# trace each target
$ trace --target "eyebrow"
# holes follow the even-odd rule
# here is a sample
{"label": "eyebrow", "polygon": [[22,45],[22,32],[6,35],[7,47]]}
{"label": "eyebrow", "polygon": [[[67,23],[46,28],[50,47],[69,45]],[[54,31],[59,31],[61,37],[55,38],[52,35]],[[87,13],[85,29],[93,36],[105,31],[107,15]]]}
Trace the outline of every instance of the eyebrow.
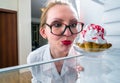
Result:
{"label": "eyebrow", "polygon": [[53,22],[54,21],[62,21],[60,22],[65,21],[63,19],[59,18],[54,18]]}
{"label": "eyebrow", "polygon": [[[55,19],[51,22],[58,21],[63,22],[64,20],[60,18],[53,18]],[[75,18],[72,19],[71,18],[69,22],[73,22],[78,20]]]}

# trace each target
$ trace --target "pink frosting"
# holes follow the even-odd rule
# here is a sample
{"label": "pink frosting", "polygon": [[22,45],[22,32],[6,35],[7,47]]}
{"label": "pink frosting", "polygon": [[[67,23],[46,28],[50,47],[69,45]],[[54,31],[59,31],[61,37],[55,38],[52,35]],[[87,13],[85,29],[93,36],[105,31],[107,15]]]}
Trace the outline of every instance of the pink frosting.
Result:
{"label": "pink frosting", "polygon": [[93,42],[102,44],[107,42],[105,38],[104,39],[105,33],[105,29],[99,25],[93,24],[89,24],[91,25],[87,25],[85,28],[80,34],[81,37],[80,40],[83,44],[84,41],[90,42]]}

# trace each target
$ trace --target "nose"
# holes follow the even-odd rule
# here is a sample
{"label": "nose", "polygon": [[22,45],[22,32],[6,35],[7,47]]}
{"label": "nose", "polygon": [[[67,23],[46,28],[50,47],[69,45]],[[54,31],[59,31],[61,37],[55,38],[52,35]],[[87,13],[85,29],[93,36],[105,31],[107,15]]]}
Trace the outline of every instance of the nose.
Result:
{"label": "nose", "polygon": [[65,36],[71,36],[72,34],[71,30],[69,29],[71,28],[66,28],[65,32],[64,33]]}

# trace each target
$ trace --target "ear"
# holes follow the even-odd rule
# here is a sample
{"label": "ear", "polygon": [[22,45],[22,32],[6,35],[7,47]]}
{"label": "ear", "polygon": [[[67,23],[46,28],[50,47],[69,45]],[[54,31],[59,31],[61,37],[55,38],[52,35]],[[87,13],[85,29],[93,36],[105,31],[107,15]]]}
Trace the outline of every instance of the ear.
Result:
{"label": "ear", "polygon": [[45,28],[41,27],[40,26],[39,32],[44,39],[48,39],[47,38],[45,31]]}

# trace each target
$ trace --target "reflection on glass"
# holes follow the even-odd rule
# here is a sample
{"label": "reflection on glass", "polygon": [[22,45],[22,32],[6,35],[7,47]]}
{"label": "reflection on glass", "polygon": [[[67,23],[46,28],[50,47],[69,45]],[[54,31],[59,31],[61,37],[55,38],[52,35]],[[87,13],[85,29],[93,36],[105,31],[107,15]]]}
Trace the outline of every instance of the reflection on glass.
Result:
{"label": "reflection on glass", "polygon": [[[65,57],[57,59],[54,59],[50,61],[45,61],[36,63],[18,66],[10,67],[2,69],[0,69],[0,83],[31,83],[32,75],[28,69],[33,66],[36,67],[40,67],[43,69],[41,70],[43,74],[42,73],[42,78],[41,76],[37,77],[42,80],[42,83],[56,83],[56,81],[59,81],[61,83],[72,83],[70,82],[74,83],[77,80],[78,77],[76,76],[78,75],[76,69],[77,62],[77,58],[81,57],[79,56],[81,55],[72,55],[74,56]],[[61,69],[62,73],[59,73],[55,72],[56,70],[54,66],[55,66],[54,63],[55,62],[64,62],[64,68]],[[49,79],[49,82],[48,82],[44,79]],[[39,72],[36,74],[39,75]],[[56,77],[57,75],[58,77],[58,78]],[[73,80],[74,82],[72,82]],[[56,80],[53,80],[54,79]]]}
{"label": "reflection on glass", "polygon": [[16,71],[12,71],[0,73],[0,83],[31,83],[31,79],[32,77],[30,71],[19,72],[22,70],[14,70]]}
{"label": "reflection on glass", "polygon": [[[28,65],[24,65],[20,66],[11,67],[0,69],[0,83],[31,83],[32,76],[30,71],[29,70],[30,67],[35,66],[37,67],[39,64],[43,69],[41,70],[47,70],[49,66],[52,68],[48,71],[43,73],[45,74],[45,75],[50,77],[51,79],[51,82],[48,83],[55,83],[52,79],[53,78],[57,78],[53,75],[55,75],[53,71],[54,69],[54,65],[49,65],[55,63],[53,62],[64,61],[64,63],[65,69],[62,70],[66,71],[67,69],[65,68],[71,69],[67,76],[69,78],[71,76],[75,77],[76,78],[77,76],[76,83],[109,83],[120,83],[120,65],[119,67],[120,59],[120,52],[119,54],[120,49],[118,48],[112,48],[108,50],[103,52],[95,53],[91,53],[83,52],[83,56],[77,55],[76,57],[75,55],[73,56],[56,59],[51,60],[53,61],[40,62]],[[79,64],[83,67],[84,67],[84,71],[78,72],[74,72],[74,69],[72,71],[72,68],[74,68]],[[59,75],[59,72],[58,75],[61,76],[62,80],[61,81],[59,80],[61,83],[72,83],[70,82],[74,79],[68,79],[66,80],[68,81],[63,81],[67,79],[64,78],[62,78],[62,74]],[[77,52],[82,52],[78,50],[77,50]],[[73,62],[73,61],[75,61],[74,65]],[[39,78],[42,79],[42,77]],[[43,81],[42,83],[44,83]],[[39,72],[38,73],[39,75]]]}

